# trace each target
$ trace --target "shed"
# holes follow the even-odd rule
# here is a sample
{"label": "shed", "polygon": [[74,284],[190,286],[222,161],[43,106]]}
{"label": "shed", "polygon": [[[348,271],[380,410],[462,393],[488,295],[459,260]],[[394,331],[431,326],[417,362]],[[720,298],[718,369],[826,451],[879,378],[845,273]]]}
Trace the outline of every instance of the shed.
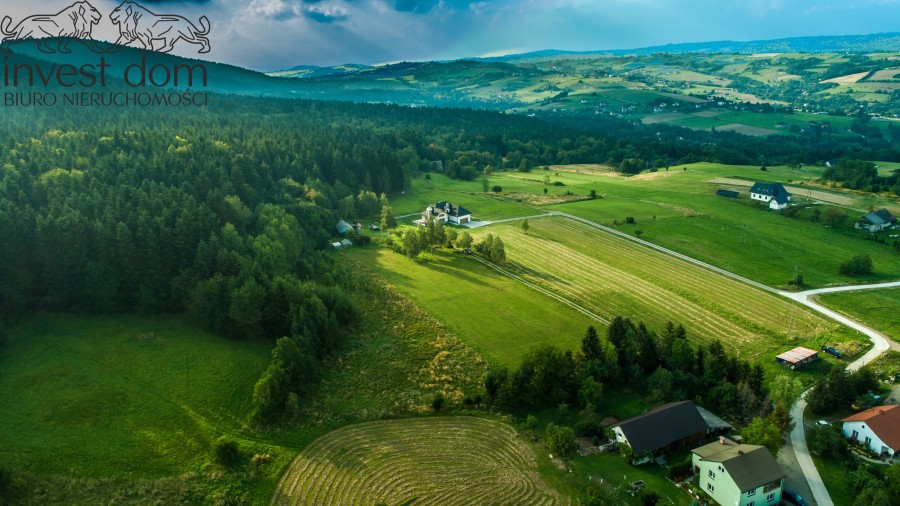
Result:
{"label": "shed", "polygon": [[343,239],[340,241],[340,245],[345,248],[352,246],[353,243],[349,240],[347,239]]}
{"label": "shed", "polygon": [[793,368],[795,368],[818,359],[818,352],[814,350],[803,347],[797,347],[793,349],[780,354],[776,358],[777,363],[790,365]]}
{"label": "shed", "polygon": [[718,189],[715,195],[730,198],[736,198],[739,196],[739,192],[731,190],[722,189]]}

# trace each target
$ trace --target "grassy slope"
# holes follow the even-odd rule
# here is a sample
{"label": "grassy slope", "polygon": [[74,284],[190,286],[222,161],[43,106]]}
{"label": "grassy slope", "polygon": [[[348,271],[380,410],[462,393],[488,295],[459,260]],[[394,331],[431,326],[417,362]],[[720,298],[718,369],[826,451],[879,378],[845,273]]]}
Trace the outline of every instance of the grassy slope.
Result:
{"label": "grassy slope", "polygon": [[542,343],[551,343],[568,350],[578,343],[588,325],[603,326],[559,302],[501,275],[470,258],[455,254],[438,252],[427,259],[413,261],[399,254],[385,249],[367,248],[354,248],[346,253],[365,268],[374,270],[441,322],[492,363],[515,365],[527,351]]}
{"label": "grassy slope", "polygon": [[[267,343],[230,340],[213,336],[172,317],[110,316],[80,316],[45,314],[33,317],[13,332],[12,342],[1,359],[4,389],[0,390],[0,405],[4,406],[4,423],[0,425],[0,456],[23,470],[78,476],[128,475],[134,477],[157,477],[199,469],[207,460],[211,442],[220,435],[239,431],[249,411],[253,385],[270,358]],[[155,338],[140,337],[152,332]]]}
{"label": "grassy slope", "polygon": [[[637,225],[621,225],[620,229],[629,233],[639,229],[643,231],[642,238],[772,286],[784,286],[797,268],[810,286],[859,282],[873,282],[900,278],[900,257],[888,246],[860,240],[850,224],[856,216],[864,214],[870,205],[900,208],[898,201],[853,194],[858,211],[845,210],[850,218],[838,229],[829,229],[806,218],[807,213],[793,219],[750,205],[747,190],[741,189],[741,198],[735,200],[714,196],[718,185],[705,182],[718,177],[740,177],[754,180],[798,183],[818,177],[822,169],[805,167],[802,171],[781,167],[770,167],[766,173],[757,168],[711,164],[694,164],[630,178],[595,171],[571,172],[572,166],[553,167],[548,171],[536,170],[528,174],[513,172],[498,173],[490,177],[490,185],[500,184],[505,192],[543,194],[542,179],[546,176],[566,186],[547,186],[549,195],[559,195],[569,191],[576,195],[587,195],[592,188],[605,198],[534,208],[533,214],[549,208],[567,212],[609,225],[618,220],[621,224],[628,215],[637,218]],[[856,253],[867,253],[874,259],[875,273],[869,277],[849,278],[837,275],[838,264]],[[444,193],[461,191],[480,192],[481,182],[445,182],[445,178],[433,176],[432,185],[448,188]]]}
{"label": "grassy slope", "polygon": [[900,308],[900,288],[895,289],[877,290],[823,294],[818,296],[817,300],[821,303],[863,323],[895,340],[900,340],[900,320],[897,313]]}

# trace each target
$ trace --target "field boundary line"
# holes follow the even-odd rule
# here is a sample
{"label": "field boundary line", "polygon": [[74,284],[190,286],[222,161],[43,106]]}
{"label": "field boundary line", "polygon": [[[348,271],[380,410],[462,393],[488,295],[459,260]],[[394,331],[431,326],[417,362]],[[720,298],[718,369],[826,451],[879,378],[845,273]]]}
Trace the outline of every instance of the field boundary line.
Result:
{"label": "field boundary line", "polygon": [[533,289],[556,300],[589,317],[606,325],[610,325],[610,321],[596,314],[574,302],[562,296],[544,288],[502,268],[493,263],[472,254],[473,258],[492,269]]}

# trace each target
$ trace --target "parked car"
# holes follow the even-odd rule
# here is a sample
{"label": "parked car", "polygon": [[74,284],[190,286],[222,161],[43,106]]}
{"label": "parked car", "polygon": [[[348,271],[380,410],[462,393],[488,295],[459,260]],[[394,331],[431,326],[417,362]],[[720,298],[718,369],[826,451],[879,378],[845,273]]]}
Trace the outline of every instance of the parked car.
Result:
{"label": "parked car", "polygon": [[816,422],[817,425],[822,426],[830,426],[832,425],[828,422],[824,420],[820,420]]}
{"label": "parked car", "polygon": [[801,506],[807,506],[808,503],[797,493],[788,489],[784,489],[782,495],[782,500]]}
{"label": "parked car", "polygon": [[831,346],[822,346],[822,351],[823,351],[832,355],[839,359],[843,358],[843,356],[841,352],[835,348]]}

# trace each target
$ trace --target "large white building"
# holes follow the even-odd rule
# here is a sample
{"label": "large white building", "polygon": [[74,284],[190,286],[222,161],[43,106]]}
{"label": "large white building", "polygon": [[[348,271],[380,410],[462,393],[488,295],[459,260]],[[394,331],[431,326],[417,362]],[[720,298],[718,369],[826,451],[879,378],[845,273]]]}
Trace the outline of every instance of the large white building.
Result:
{"label": "large white building", "polygon": [[767,448],[756,445],[740,444],[726,438],[720,438],[719,440],[692,450],[692,459],[693,469],[698,478],[698,486],[722,506],[767,506],[780,504],[782,494],[783,479],[786,475]]}
{"label": "large white building", "polygon": [[897,405],[888,405],[886,406],[879,406],[860,412],[843,420],[842,430],[843,434],[852,440],[862,442],[874,452],[892,458],[900,448],[900,410]]}
{"label": "large white building", "polygon": [[784,187],[781,183],[763,183],[757,182],[751,187],[750,192],[751,199],[768,203],[770,209],[780,210],[786,208],[791,200],[791,195]]}
{"label": "large white building", "polygon": [[421,214],[421,220],[417,221],[423,224],[430,218],[447,223],[460,225],[471,221],[471,212],[466,209],[448,202],[442,201],[428,207]]}

